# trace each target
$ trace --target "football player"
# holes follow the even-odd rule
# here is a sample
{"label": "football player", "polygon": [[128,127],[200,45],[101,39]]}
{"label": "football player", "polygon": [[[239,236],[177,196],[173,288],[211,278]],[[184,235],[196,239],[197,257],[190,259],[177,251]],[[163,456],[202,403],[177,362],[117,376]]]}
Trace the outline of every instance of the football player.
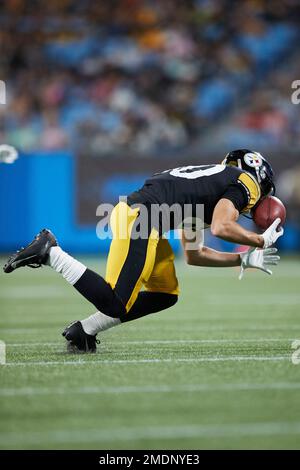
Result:
{"label": "football player", "polygon": [[[256,268],[272,275],[269,266],[278,264],[279,258],[276,254],[277,249],[271,247],[283,233],[279,218],[263,233],[259,234],[247,230],[237,223],[240,214],[250,212],[261,198],[275,192],[272,167],[259,153],[245,149],[229,152],[221,164],[183,167],[169,170],[156,174],[147,180],[140,190],[129,195],[126,203],[122,201],[115,206],[111,215],[112,240],[108,257],[105,278],[94,272],[62,250],[58,245],[55,237],[49,230],[43,229],[30,244],[10,257],[4,267],[4,272],[9,273],[22,266],[39,267],[47,264],[60,274],[82,295],[96,307],[98,311],[84,320],[74,322],[65,329],[63,334],[69,344],[78,351],[95,352],[98,333],[121,323],[127,322],[170,307],[177,302],[179,291],[174,264],[174,255],[170,245],[164,236],[164,229],[162,219],[154,220],[151,211],[152,206],[172,207],[175,203],[181,207],[189,203],[195,213],[198,204],[202,204],[204,208],[204,225],[210,227],[212,234],[224,240],[251,247],[246,253],[223,253],[201,245],[191,248],[184,233],[182,239],[183,247],[188,264],[209,267],[224,267],[241,266],[241,276],[247,267]],[[142,206],[147,208],[148,222],[147,237],[133,237],[132,234],[140,222]],[[125,227],[125,236],[119,236],[119,226]],[[171,217],[169,229],[177,229]]]}

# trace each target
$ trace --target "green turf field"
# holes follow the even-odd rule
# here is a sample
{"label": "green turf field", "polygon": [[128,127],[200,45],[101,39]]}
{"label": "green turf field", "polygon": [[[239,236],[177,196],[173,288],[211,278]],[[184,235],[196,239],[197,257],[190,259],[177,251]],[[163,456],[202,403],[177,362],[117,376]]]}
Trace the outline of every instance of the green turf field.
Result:
{"label": "green turf field", "polygon": [[[103,335],[99,351],[96,355],[71,355],[66,353],[60,330],[69,322],[93,313],[93,308],[58,275],[47,268],[37,270],[23,269],[9,275],[0,274],[0,338],[7,343],[7,365],[0,367],[0,449],[175,449],[300,448],[300,365],[293,365],[291,343],[300,337],[300,260],[286,260],[276,269],[273,278],[258,272],[247,272],[243,282],[238,282],[236,269],[221,270],[193,268],[177,263],[182,293],[180,300],[173,309],[115,328]],[[103,270],[103,263],[92,259],[86,261],[93,269]]]}

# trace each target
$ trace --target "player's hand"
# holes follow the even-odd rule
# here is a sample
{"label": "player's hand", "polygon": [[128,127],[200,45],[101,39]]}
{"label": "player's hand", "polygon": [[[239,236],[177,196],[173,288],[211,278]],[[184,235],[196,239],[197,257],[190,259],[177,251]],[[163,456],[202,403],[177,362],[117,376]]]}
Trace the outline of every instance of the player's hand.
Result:
{"label": "player's hand", "polygon": [[272,271],[267,266],[273,265],[277,265],[280,259],[280,255],[276,255],[278,249],[274,248],[259,249],[257,248],[251,248],[246,252],[240,254],[241,260],[241,268],[239,278],[240,281],[244,274],[245,269],[250,268],[254,268],[259,269],[268,274],[272,276]]}
{"label": "player's hand", "polygon": [[262,236],[264,240],[264,244],[263,248],[267,248],[274,244],[280,236],[282,236],[284,232],[284,230],[281,226],[279,230],[277,230],[281,222],[281,218],[277,218],[268,228],[262,235]]}
{"label": "player's hand", "polygon": [[14,161],[18,159],[18,153],[16,149],[12,146],[6,144],[2,144],[1,146],[0,144],[0,162],[10,164],[14,163]]}

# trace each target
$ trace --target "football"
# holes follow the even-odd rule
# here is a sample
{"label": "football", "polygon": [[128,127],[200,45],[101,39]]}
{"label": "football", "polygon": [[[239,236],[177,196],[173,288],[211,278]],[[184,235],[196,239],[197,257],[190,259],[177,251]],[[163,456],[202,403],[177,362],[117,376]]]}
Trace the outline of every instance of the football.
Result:
{"label": "football", "polygon": [[255,223],[260,229],[265,230],[273,223],[276,218],[281,218],[281,226],[284,225],[286,218],[286,209],[284,205],[280,199],[274,196],[267,196],[256,206],[253,212],[253,219]]}

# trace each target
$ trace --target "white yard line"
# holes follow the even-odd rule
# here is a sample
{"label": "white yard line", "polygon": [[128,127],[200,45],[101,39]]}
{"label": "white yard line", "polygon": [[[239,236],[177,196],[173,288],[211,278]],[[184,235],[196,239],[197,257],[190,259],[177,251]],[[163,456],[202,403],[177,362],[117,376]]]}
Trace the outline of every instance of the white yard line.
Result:
{"label": "white yard line", "polygon": [[82,360],[64,361],[39,361],[17,362],[9,362],[2,366],[4,367],[27,366],[52,366],[61,365],[65,366],[70,365],[74,366],[91,365],[102,365],[125,364],[145,364],[168,363],[198,363],[221,362],[238,362],[247,361],[252,362],[275,361],[273,362],[290,360],[290,355],[284,355],[282,356],[216,356],[210,357],[188,358],[162,358],[142,359],[98,360],[90,360],[86,361]]}
{"label": "white yard line", "polygon": [[[231,326],[226,323],[226,316],[223,317],[224,322],[218,326],[212,325],[202,324],[201,321],[194,325],[192,319],[190,325],[181,325],[169,323],[168,325],[164,325],[160,324],[161,331],[165,330],[170,331],[177,331],[192,332],[194,333],[198,331],[200,333],[204,331],[213,332],[217,332],[236,331],[240,332],[246,330],[247,332],[252,331],[252,332],[269,331],[300,331],[300,323],[296,324],[282,324],[261,326],[257,327],[252,324],[245,324],[241,326]],[[140,333],[145,332],[153,331],[157,331],[158,325],[150,324],[145,327],[134,325],[127,325],[131,332],[132,331]],[[212,323],[216,322],[217,318],[213,317],[211,318]]]}
{"label": "white yard line", "polygon": [[[255,332],[266,331],[300,331],[300,323],[296,324],[288,324],[269,325],[256,327],[251,324],[245,324],[241,326],[229,326],[225,322],[218,326],[203,324],[198,320],[198,324],[193,324],[191,320],[191,325],[172,324],[171,322],[167,325],[160,325],[161,330],[165,329],[169,331],[175,331],[187,332],[191,331],[200,333],[204,331],[214,332],[239,331]],[[36,328],[25,327],[23,328],[18,327],[14,328],[0,328],[0,335],[9,334],[30,334],[41,333],[41,331],[50,330],[54,329],[58,330],[57,325],[49,325]],[[129,331],[135,331],[139,333],[146,332],[157,331],[158,326],[155,324],[150,324],[146,326],[128,325],[127,327]],[[216,322],[216,318],[212,317],[212,322]],[[224,316],[224,321],[226,320],[226,316]]]}
{"label": "white yard line", "polygon": [[285,391],[292,390],[300,390],[300,382],[275,382],[273,383],[240,383],[216,384],[190,384],[175,386],[165,384],[159,385],[145,385],[114,386],[102,387],[96,386],[82,387],[76,388],[72,387],[68,388],[35,388],[31,387],[17,388],[8,388],[0,389],[0,397],[6,397],[35,396],[51,395],[92,395],[97,394],[101,395],[106,394],[136,394],[140,393],[144,394],[177,393],[189,393],[239,391],[256,391],[281,390]]}
{"label": "white yard line", "polygon": [[123,341],[105,342],[105,344],[215,344],[220,343],[224,344],[233,343],[241,343],[245,342],[249,343],[264,342],[262,343],[269,342],[292,341],[294,339],[270,338],[263,338],[253,339],[249,338],[243,339],[244,338],[239,339],[236,338],[232,339],[210,339],[188,340],[183,339],[167,340],[141,340]]}
{"label": "white yard line", "polygon": [[39,444],[47,443],[47,447],[57,444],[89,444],[96,443],[99,448],[101,444],[109,442],[117,443],[118,442],[139,442],[147,440],[163,441],[177,439],[184,440],[193,438],[202,439],[222,438],[226,439],[262,436],[298,436],[300,433],[300,422],[262,422],[240,423],[216,424],[190,424],[166,426],[110,427],[92,429],[72,430],[69,429],[45,430],[24,433],[12,431],[1,432],[0,436],[1,448],[9,447],[16,448],[20,446],[36,446]]}
{"label": "white yard line", "polygon": [[[283,342],[292,341],[296,338],[243,338],[239,339],[236,338],[232,339],[205,339],[191,340],[187,339],[161,340],[138,340],[118,341],[117,339],[114,341],[108,341],[104,340],[103,345],[127,345],[134,344],[132,345],[155,344],[215,344],[222,343],[220,344],[241,343],[258,343],[279,342]],[[64,345],[64,342],[30,342],[24,343],[5,343],[9,347],[23,347],[27,348],[41,346],[48,346],[50,347],[55,346],[59,347]]]}
{"label": "white yard line", "polygon": [[6,346],[5,342],[0,340],[0,365],[4,365],[6,362]]}

